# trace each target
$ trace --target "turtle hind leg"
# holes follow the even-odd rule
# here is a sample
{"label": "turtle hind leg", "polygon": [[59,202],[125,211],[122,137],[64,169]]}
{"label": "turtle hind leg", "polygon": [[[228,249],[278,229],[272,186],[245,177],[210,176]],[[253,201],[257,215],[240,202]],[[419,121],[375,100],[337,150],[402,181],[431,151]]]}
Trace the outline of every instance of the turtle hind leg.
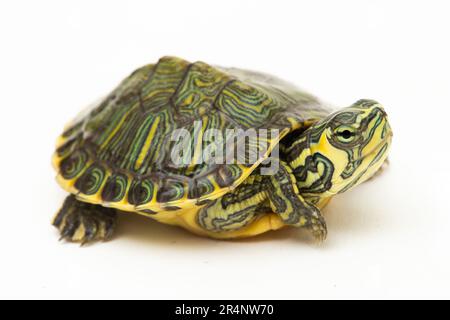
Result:
{"label": "turtle hind leg", "polygon": [[74,195],[70,195],[66,199],[62,207],[53,220],[53,224],[60,232],[61,238],[73,242],[79,242],[83,244],[97,240],[107,241],[111,238],[115,228],[117,213],[115,209],[107,208],[97,205],[90,204],[79,201]]}

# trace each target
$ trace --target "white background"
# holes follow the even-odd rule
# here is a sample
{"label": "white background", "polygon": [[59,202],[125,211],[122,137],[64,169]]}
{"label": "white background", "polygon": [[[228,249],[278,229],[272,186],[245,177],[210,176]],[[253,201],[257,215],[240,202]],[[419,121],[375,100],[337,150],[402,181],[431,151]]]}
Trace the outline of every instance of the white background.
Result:
{"label": "white background", "polygon": [[[78,1],[13,1],[0,3],[0,131],[1,135],[0,178],[0,298],[288,298],[450,298],[449,122],[450,96],[450,8],[447,1],[223,1]],[[199,238],[180,229],[169,227],[135,215],[122,215],[115,239],[111,242],[84,247],[58,241],[58,234],[49,222],[66,195],[56,184],[50,162],[55,140],[66,122],[85,106],[106,93],[134,69],[168,54],[210,63],[265,71],[289,80],[337,106],[346,106],[361,98],[374,98],[385,104],[394,132],[390,167],[378,178],[334,199],[325,211],[330,235],[324,244],[316,245],[304,230],[290,229],[243,241],[225,242]]]}

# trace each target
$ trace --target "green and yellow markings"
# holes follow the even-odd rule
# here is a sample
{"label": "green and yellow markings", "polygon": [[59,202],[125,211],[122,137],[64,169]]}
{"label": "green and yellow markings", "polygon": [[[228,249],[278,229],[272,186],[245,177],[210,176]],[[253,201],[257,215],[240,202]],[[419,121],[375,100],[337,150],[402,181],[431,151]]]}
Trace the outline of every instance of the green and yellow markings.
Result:
{"label": "green and yellow markings", "polygon": [[78,150],[67,157],[61,160],[58,165],[59,172],[64,179],[69,180],[75,179],[83,173],[87,166],[89,161],[89,157],[87,153],[83,150]]}
{"label": "green and yellow markings", "polygon": [[76,175],[70,176],[66,176],[60,171],[56,178],[57,181],[60,186],[65,190],[70,193],[75,194],[79,194],[78,190],[75,186],[76,181],[80,178],[93,163],[93,161],[89,159],[87,159],[85,164],[84,164]]}
{"label": "green and yellow markings", "polygon": [[251,128],[262,123],[267,120],[271,113],[273,108],[277,106],[280,103],[267,94],[263,88],[248,85],[239,81],[235,81],[229,85],[222,91],[217,100],[217,107],[233,118],[238,120],[247,127]]}
{"label": "green and yellow markings", "polygon": [[135,211],[147,211],[152,212],[161,211],[161,206],[157,202],[157,194],[160,187],[157,182],[153,180],[149,177],[144,179],[138,179],[133,182],[131,187],[128,193],[127,199],[129,204],[134,206]]}
{"label": "green and yellow markings", "polygon": [[[138,105],[138,104],[133,105],[135,106],[129,107],[131,108],[122,115],[119,112],[118,114],[110,125],[109,127],[114,129],[106,136],[101,138],[101,142],[100,149],[105,149],[116,135],[122,127],[123,125],[127,120],[130,114]],[[118,119],[120,119],[117,124],[116,123]]]}
{"label": "green and yellow markings", "polygon": [[316,123],[316,122],[320,120],[317,118],[305,119],[304,121],[300,121],[300,119],[295,117],[287,117],[287,120],[289,123],[292,131],[298,130],[303,128],[305,130],[307,129]]}
{"label": "green and yellow markings", "polygon": [[102,186],[105,181],[105,176],[106,170],[98,164],[94,164],[87,169],[87,170],[81,177],[76,180],[75,186],[79,191],[86,195],[90,196],[96,194]]}
{"label": "green and yellow markings", "polygon": [[118,202],[122,201],[126,194],[130,178],[123,174],[111,174],[108,178],[102,191],[102,197],[103,201],[108,202]]}
{"label": "green and yellow markings", "polygon": [[156,117],[154,120],[152,125],[150,129],[143,147],[142,148],[136,161],[134,167],[135,170],[139,170],[141,167],[149,151],[153,141],[154,141],[156,131],[157,131],[160,121],[160,117]]}
{"label": "green and yellow markings", "polygon": [[306,158],[311,155],[310,149],[306,148],[300,152],[300,153],[294,160],[289,163],[289,166],[292,168],[297,168],[301,166],[304,166],[306,162]]}
{"label": "green and yellow markings", "polygon": [[154,122],[155,118],[153,115],[147,115],[147,117],[138,125],[138,129],[135,136],[129,143],[129,145],[125,146],[128,150],[121,164],[121,168],[133,169],[135,165],[134,165],[139,155],[148,133]]}
{"label": "green and yellow markings", "polygon": [[180,181],[174,181],[166,180],[163,184],[159,189],[157,195],[157,201],[161,206],[166,205],[172,202],[178,201],[184,197],[186,189],[186,185]]}
{"label": "green and yellow markings", "polygon": [[208,125],[208,121],[207,117],[203,117],[201,122],[195,122],[193,129],[193,137],[195,146],[194,147],[191,163],[189,165],[186,170],[186,174],[189,175],[193,173],[197,166],[197,165],[202,163],[203,159],[203,137]]}

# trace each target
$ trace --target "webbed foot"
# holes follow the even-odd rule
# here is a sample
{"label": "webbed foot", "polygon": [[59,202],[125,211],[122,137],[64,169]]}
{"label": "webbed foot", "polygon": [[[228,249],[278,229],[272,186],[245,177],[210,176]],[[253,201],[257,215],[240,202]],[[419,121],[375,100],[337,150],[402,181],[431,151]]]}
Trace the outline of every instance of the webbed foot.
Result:
{"label": "webbed foot", "polygon": [[83,244],[97,240],[105,241],[111,239],[116,223],[117,213],[115,209],[107,208],[97,205],[90,204],[79,201],[74,195],[70,195],[65,201],[62,207],[53,220],[53,225],[60,230],[61,238],[72,242],[79,242]]}
{"label": "webbed foot", "polygon": [[279,215],[285,224],[298,227],[304,227],[311,231],[316,240],[321,242],[325,240],[327,236],[327,226],[324,218],[321,212],[315,205],[308,202],[301,195],[296,184],[296,179],[289,166],[280,161],[280,168],[276,174],[270,177],[270,188],[268,192],[268,197],[273,211]]}

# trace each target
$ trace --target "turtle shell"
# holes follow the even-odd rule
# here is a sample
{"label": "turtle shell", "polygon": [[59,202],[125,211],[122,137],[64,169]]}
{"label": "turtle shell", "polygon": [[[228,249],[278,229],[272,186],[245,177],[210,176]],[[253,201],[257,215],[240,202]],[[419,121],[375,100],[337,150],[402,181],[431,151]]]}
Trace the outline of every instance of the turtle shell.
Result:
{"label": "turtle shell", "polygon": [[[58,173],[57,180],[64,189],[78,196],[80,200],[128,211],[136,211],[147,214],[192,207],[220,197],[236,187],[250,175],[270,153],[280,140],[293,130],[300,130],[328,114],[329,110],[315,98],[272,76],[243,70],[213,67],[202,62],[191,63],[175,57],[162,57],[158,63],[145,66],[132,73],[110,94],[90,110],[72,121],[58,141],[53,163]],[[245,129],[266,129],[269,133],[266,139],[258,145],[261,151],[254,162],[241,164],[237,162],[224,164],[197,160],[202,158],[201,152],[212,142],[202,139],[209,129],[213,129],[227,137],[227,130],[231,129],[238,133],[234,138],[246,145]],[[172,154],[174,145],[173,134],[178,129],[192,137],[192,161],[184,165],[173,165]],[[226,154],[236,151],[224,150]]]}

